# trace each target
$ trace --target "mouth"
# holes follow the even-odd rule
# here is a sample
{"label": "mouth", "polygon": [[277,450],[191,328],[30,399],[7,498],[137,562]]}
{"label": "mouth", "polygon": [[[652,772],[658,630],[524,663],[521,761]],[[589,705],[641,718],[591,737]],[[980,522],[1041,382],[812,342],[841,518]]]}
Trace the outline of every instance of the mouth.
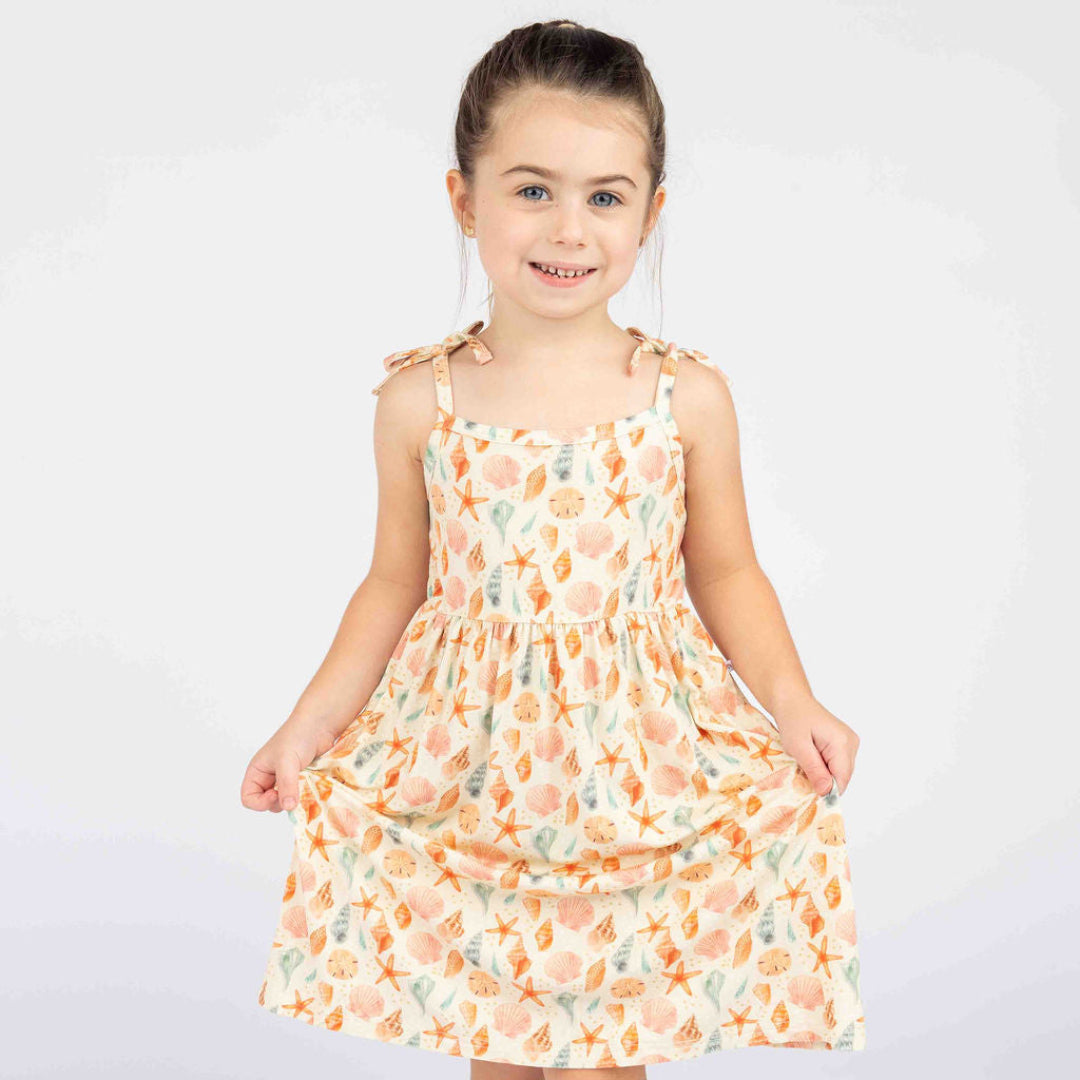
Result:
{"label": "mouth", "polygon": [[543,279],[548,283],[564,286],[580,284],[593,274],[597,268],[573,269],[573,270],[561,268],[555,265],[530,262],[529,266],[537,276]]}

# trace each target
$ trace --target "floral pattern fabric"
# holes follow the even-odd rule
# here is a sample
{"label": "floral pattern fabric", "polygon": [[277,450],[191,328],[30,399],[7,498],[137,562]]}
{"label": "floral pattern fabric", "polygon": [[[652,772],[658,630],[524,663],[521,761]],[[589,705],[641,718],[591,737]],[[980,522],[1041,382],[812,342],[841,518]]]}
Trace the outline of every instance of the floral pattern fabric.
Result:
{"label": "floral pattern fabric", "polygon": [[862,1050],[865,1040],[851,875],[838,788],[818,796],[764,714],[748,702],[725,659],[686,600],[681,544],[686,519],[684,459],[669,400],[680,362],[708,363],[706,355],[627,329],[638,341],[630,371],[650,352],[661,357],[653,406],[613,422],[562,430],[518,430],[469,421],[455,412],[448,356],[466,344],[479,364],[494,359],[475,335],[482,322],[432,345],[387,356],[388,376],[413,363],[432,362],[440,414],[427,442],[424,469],[430,513],[428,596],[408,621],[376,690],[332,746],[301,771],[290,868],[258,1002],[269,1010],[322,1028],[465,1057],[547,1067],[611,1067],[675,1060],[746,1045]]}

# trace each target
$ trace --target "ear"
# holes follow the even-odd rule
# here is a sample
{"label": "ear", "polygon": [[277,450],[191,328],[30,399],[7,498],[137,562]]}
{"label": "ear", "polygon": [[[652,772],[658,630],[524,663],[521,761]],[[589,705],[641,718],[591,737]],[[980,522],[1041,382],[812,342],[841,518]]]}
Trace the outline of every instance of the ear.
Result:
{"label": "ear", "polygon": [[666,190],[661,184],[654,195],[646,220],[645,226],[639,243],[639,247],[643,245],[658,221],[660,211],[666,201]]}
{"label": "ear", "polygon": [[453,215],[456,223],[464,230],[467,215],[471,213],[471,209],[468,188],[467,184],[463,175],[457,168],[446,171],[445,182]]}

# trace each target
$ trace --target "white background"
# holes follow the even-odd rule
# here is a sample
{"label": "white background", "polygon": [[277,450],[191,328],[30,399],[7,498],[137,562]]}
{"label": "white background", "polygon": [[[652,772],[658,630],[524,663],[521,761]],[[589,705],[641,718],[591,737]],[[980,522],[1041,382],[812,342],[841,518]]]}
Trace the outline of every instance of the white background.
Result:
{"label": "white background", "polygon": [[466,1076],[466,1061],[317,1031],[256,1005],[287,869],[292,829],[284,817],[243,810],[238,789],[247,760],[284,719],[325,653],[348,598],[370,566],[376,492],[371,430],[382,357],[486,317],[484,269],[471,255],[468,302],[460,309],[457,234],[443,184],[459,90],[470,66],[512,26],[566,16],[636,41],[656,78],[670,119],[660,298],[651,277],[656,243],[610,311],[616,321],[705,352],[732,376],[750,515],[760,561],[777,589],[816,696],[862,736],[845,810],[859,930],[868,1049],[853,1055],[753,1051],[650,1068],[664,1077],[827,1075],[1017,1077],[1075,1058],[1077,943],[1076,505],[1080,154],[1074,16],[1067,3],[622,3],[615,4],[7,3],[0,6],[0,449],[2,453],[3,973],[4,1075],[205,1077]]}

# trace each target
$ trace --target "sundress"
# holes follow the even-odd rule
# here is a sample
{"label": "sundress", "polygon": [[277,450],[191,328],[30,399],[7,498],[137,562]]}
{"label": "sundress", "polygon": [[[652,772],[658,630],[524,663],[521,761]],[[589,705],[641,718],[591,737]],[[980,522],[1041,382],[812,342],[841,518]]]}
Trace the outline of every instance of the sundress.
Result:
{"label": "sundress", "polygon": [[710,363],[705,354],[628,329],[637,342],[629,370],[648,352],[662,356],[653,406],[615,421],[568,429],[512,429],[468,420],[455,412],[448,356],[466,344],[479,364],[494,358],[477,336],[482,320],[431,345],[390,354],[375,394],[398,369],[431,360],[439,405],[423,462],[431,525],[427,596],[407,623],[376,690],[334,744],[300,772],[291,863],[258,1002],[270,1011],[330,1030],[463,1057],[543,1067],[614,1067],[666,1062],[748,1045],[860,1050],[865,1042],[852,885],[838,785],[822,797],[782,745],[773,722],[751,704],[687,599],[681,543],[686,522],[684,457],[669,401],[680,362]]}

